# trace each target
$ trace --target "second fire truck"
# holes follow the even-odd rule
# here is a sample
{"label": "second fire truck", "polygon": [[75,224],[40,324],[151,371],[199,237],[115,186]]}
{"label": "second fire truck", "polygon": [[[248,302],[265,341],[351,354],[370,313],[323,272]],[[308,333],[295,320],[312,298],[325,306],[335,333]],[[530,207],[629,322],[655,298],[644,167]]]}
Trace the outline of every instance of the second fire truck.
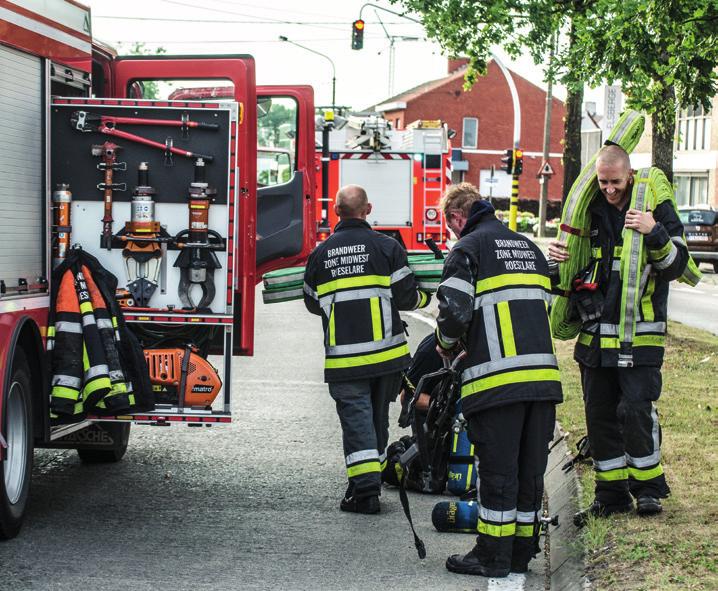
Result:
{"label": "second fire truck", "polygon": [[438,120],[417,120],[401,130],[393,129],[387,120],[377,115],[363,115],[335,116],[331,110],[318,118],[316,127],[317,149],[316,155],[318,240],[327,238],[338,221],[333,209],[334,198],[339,188],[349,184],[357,184],[365,188],[373,208],[368,221],[375,230],[393,236],[409,251],[426,250],[425,240],[432,239],[440,248],[445,249],[448,233],[439,204],[441,197],[451,182],[451,148],[447,126]]}

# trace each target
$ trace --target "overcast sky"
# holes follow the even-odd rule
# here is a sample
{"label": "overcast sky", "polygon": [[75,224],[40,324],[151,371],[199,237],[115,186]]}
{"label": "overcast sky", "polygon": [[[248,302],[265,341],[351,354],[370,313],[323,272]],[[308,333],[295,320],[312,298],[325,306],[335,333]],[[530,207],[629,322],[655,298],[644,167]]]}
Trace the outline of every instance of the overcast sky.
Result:
{"label": "overcast sky", "polygon": [[[170,54],[250,54],[256,59],[258,84],[310,84],[315,88],[315,104],[327,105],[331,103],[332,66],[327,59],[279,40],[280,35],[327,55],[335,63],[337,104],[361,108],[380,102],[389,96],[390,37],[412,37],[418,40],[395,40],[395,73],[393,83],[394,94],[446,74],[448,61],[438,45],[427,40],[422,26],[371,6],[361,0],[303,0],[201,0],[81,0],[92,7],[93,34],[98,39],[125,50],[134,42],[143,42],[151,49],[161,46]],[[366,23],[363,51],[350,50],[351,23],[359,17],[363,5],[362,16]],[[507,65],[537,84],[542,84],[542,71],[528,60],[512,63],[505,59]],[[400,13],[401,8],[384,0],[371,3]],[[565,95],[559,87],[557,94],[561,99]]]}

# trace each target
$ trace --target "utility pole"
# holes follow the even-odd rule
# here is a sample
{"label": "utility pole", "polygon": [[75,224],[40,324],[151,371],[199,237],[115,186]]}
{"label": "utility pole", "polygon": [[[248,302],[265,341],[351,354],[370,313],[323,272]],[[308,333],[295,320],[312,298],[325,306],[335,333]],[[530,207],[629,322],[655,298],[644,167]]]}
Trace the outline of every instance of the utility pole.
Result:
{"label": "utility pole", "polygon": [[375,13],[386,36],[389,41],[389,62],[388,85],[388,95],[389,97],[393,96],[394,92],[395,55],[395,43],[397,40],[402,41],[419,41],[418,37],[406,36],[398,36],[390,35],[383,22],[378,12],[375,9]]}
{"label": "utility pole", "polygon": [[[547,85],[545,115],[543,146],[543,162],[548,164],[550,151],[550,142],[552,111],[552,94],[553,78],[550,74]],[[539,179],[541,185],[539,207],[539,228],[538,237],[545,237],[548,194],[548,188],[550,176],[542,174]],[[548,66],[549,70],[552,68],[554,56],[555,41],[552,39],[549,56]]]}

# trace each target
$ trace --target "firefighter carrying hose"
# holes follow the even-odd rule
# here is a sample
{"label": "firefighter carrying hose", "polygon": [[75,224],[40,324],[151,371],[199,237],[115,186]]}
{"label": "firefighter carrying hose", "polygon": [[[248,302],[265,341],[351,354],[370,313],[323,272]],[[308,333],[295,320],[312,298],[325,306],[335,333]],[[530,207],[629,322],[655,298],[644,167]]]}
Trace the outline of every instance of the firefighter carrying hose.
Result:
{"label": "firefighter carrying hose", "polygon": [[[591,218],[591,266],[596,268],[597,288],[585,291],[591,298],[573,296],[583,322],[573,355],[580,365],[589,443],[595,470],[595,500],[589,507],[575,515],[574,524],[584,526],[590,516],[600,517],[632,511],[635,496],[637,514],[645,516],[662,512],[661,500],[670,493],[660,461],[660,428],[654,402],[660,397],[662,380],[660,370],[664,353],[669,282],[692,273],[693,268],[683,235],[683,227],[676,213],[672,189],[664,175],[654,168],[633,173],[628,155],[619,145],[608,145],[600,150],[596,163],[599,193],[589,207]],[[559,263],[568,260],[570,254],[564,242],[556,240],[549,244],[549,258]],[[626,229],[635,231],[635,240],[623,242]],[[658,188],[657,202],[651,203],[648,195]],[[622,262],[635,260],[634,271]],[[690,279],[693,285],[700,278],[698,274]],[[644,246],[648,256],[641,256]],[[624,338],[624,327],[629,338]]]}
{"label": "firefighter carrying hose", "polygon": [[308,311],[322,317],[326,358],[324,374],[342,426],[344,452],[349,485],[340,505],[342,511],[371,514],[380,512],[381,475],[386,463],[386,446],[388,442],[388,406],[396,397],[401,387],[401,372],[410,364],[410,354],[399,310],[413,310],[429,304],[430,294],[418,290],[415,278],[408,265],[406,252],[396,240],[372,230],[366,219],[372,208],[362,187],[351,185],[341,188],[337,194],[334,210],[340,220],[331,236],[311,253],[307,262],[304,280],[304,300]]}
{"label": "firefighter carrying hose", "polygon": [[526,572],[531,559],[537,553],[543,490],[543,478],[555,421],[555,405],[563,400],[560,377],[552,342],[547,309],[550,298],[550,282],[547,263],[538,247],[529,240],[505,227],[494,215],[494,209],[470,183],[461,183],[450,188],[441,202],[447,224],[459,240],[447,258],[437,295],[439,306],[436,334],[439,354],[451,358],[462,345],[468,354],[463,363],[461,394],[463,413],[468,422],[468,433],[479,460],[479,515],[477,544],[467,555],[451,555],[445,565],[452,572],[493,577],[505,577],[511,572]]}

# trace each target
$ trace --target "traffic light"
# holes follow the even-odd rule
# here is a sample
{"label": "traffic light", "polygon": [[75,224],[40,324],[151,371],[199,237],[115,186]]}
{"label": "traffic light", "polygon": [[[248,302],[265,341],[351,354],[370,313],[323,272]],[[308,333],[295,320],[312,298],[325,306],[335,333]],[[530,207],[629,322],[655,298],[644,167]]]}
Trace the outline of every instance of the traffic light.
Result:
{"label": "traffic light", "polygon": [[513,152],[513,175],[518,176],[522,173],[523,167],[523,151],[519,149],[515,149]]}
{"label": "traffic light", "polygon": [[358,19],[353,22],[352,27],[352,37],[351,48],[354,50],[359,50],[363,48],[363,42],[364,28],[365,24],[362,19]]}
{"label": "traffic light", "polygon": [[505,157],[501,158],[502,163],[501,169],[510,175],[513,171],[513,165],[514,149],[506,149],[505,152]]}

